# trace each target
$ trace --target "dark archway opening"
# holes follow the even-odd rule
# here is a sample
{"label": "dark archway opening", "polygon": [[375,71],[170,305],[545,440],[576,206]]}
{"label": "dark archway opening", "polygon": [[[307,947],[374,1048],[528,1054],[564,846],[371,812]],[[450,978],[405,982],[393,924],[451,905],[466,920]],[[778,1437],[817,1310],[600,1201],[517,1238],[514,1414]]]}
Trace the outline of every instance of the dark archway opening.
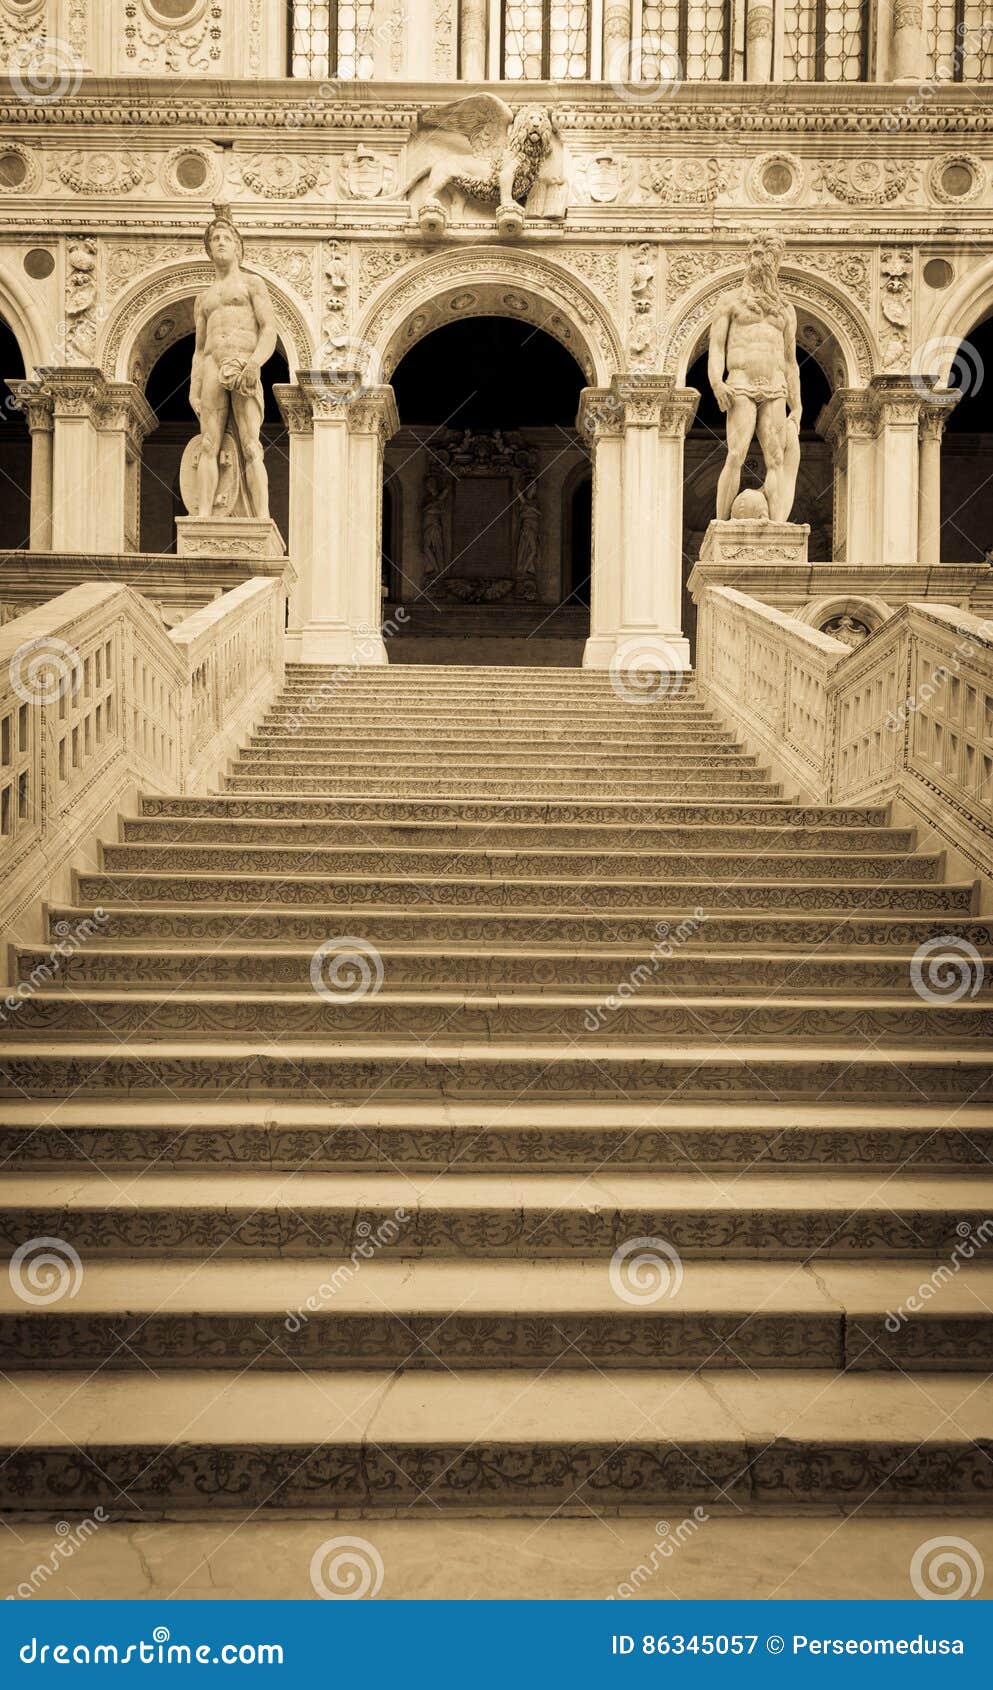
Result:
{"label": "dark archway opening", "polygon": [[[30,516],[31,439],[25,414],[5,387],[0,387],[0,519],[3,550],[24,549],[29,545]],[[19,345],[9,325],[0,318],[0,380],[23,378],[26,373]]]}
{"label": "dark archway opening", "polygon": [[402,426],[385,453],[384,578],[395,603],[404,605],[403,633],[391,643],[392,660],[571,665],[579,663],[588,629],[590,505],[579,493],[578,478],[588,473],[589,456],[574,427],[585,376],[569,351],[548,333],[518,319],[483,316],[446,324],[410,348],[391,377]]}
{"label": "dark archway opening", "polygon": [[[701,393],[697,411],[686,441],[684,476],[683,590],[683,629],[692,644],[695,639],[696,609],[686,587],[707,528],[716,511],[717,484],[725,459],[725,420],[711,391],[707,373],[707,354],[705,349],[690,367],[685,384]],[[832,395],[829,379],[815,356],[798,344],[802,405],[800,470],[791,521],[810,524],[809,556],[811,561],[831,561],[833,543],[833,462],[830,447],[816,430],[817,419]],[[758,441],[753,441],[742,477],[742,488],[761,486],[765,473]]]}
{"label": "dark archway opening", "polygon": [[993,316],[980,323],[959,345],[948,383],[962,395],[947,421],[941,447],[941,561],[978,563],[993,552],[993,341]]}
{"label": "dark archway opening", "polygon": [[[147,438],[143,446],[141,476],[140,549],[151,553],[175,552],[176,546],[176,518],[185,514],[179,483],[180,461],[189,441],[199,432],[199,424],[189,405],[190,375],[195,341],[191,334],[171,344],[152,367],[146,385],[146,397],[158,419],[158,426]],[[262,437],[269,483],[271,513],[285,539],[288,533],[289,478],[288,473],[288,436],[272,391],[273,384],[289,382],[287,362],[280,347],[262,371],[265,409]]]}

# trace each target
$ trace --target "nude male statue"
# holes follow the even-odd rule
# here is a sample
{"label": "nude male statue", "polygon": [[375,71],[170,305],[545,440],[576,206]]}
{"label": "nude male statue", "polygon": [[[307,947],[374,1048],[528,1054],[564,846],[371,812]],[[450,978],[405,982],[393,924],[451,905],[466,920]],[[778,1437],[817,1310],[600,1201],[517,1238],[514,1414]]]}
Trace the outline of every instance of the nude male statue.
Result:
{"label": "nude male statue", "polygon": [[778,234],[758,234],[749,249],[747,273],[740,288],[721,299],[710,333],[708,377],[721,411],[726,415],[727,458],[717,486],[717,519],[728,520],[739,488],[742,469],[753,435],[757,433],[765,464],[764,492],[769,520],[786,523],[792,508],[799,465],[799,430],[801,414],[800,375],[796,352],[796,312],[781,293],[778,276],[784,245]]}
{"label": "nude male statue", "polygon": [[189,398],[201,426],[201,446],[197,476],[197,517],[208,520],[213,514],[219,479],[219,453],[232,416],[244,463],[248,495],[255,518],[269,518],[268,484],[260,438],[264,407],[260,368],[275,352],[277,332],[269,291],[260,276],[242,271],[243,241],[223,208],[215,208],[217,214],[205,232],[204,245],[214,265],[216,279],[195,301],[196,340]]}

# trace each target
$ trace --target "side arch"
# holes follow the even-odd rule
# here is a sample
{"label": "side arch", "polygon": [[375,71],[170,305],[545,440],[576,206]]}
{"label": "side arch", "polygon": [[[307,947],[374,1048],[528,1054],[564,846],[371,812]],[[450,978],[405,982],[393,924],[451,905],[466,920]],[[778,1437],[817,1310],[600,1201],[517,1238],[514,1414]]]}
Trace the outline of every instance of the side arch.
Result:
{"label": "side arch", "polygon": [[[781,280],[784,293],[797,310],[799,343],[822,364],[832,388],[866,386],[875,372],[877,363],[871,329],[860,312],[840,290],[819,277],[815,278],[786,261],[781,268]],[[673,375],[678,385],[685,383],[688,370],[703,347],[720,297],[742,281],[746,269],[743,263],[711,278],[683,301],[666,346],[662,373]]]}
{"label": "side arch", "polygon": [[400,358],[418,341],[444,323],[470,316],[502,316],[530,322],[554,336],[572,353],[592,386],[608,386],[611,376],[624,370],[622,343],[615,323],[589,288],[560,265],[530,253],[516,253],[490,247],[448,250],[426,259],[383,286],[358,324],[357,340],[366,346],[384,381],[388,381]]}
{"label": "side arch", "polygon": [[18,343],[21,353],[26,375],[31,376],[35,370],[53,362],[53,334],[46,327],[42,312],[5,265],[0,265],[0,314],[6,322]]}
{"label": "side arch", "polygon": [[945,297],[939,297],[921,335],[921,344],[915,356],[915,373],[935,376],[944,383],[953,367],[959,345],[982,323],[993,314],[993,258],[972,269]]}
{"label": "side arch", "polygon": [[[107,379],[135,381],[142,388],[152,365],[170,345],[193,330],[193,298],[213,280],[213,268],[206,259],[170,265],[132,286],[110,311],[97,347],[96,359]],[[315,343],[301,310],[270,275],[264,275],[273,303],[278,332],[290,371],[312,367]],[[245,267],[254,271],[254,263]]]}

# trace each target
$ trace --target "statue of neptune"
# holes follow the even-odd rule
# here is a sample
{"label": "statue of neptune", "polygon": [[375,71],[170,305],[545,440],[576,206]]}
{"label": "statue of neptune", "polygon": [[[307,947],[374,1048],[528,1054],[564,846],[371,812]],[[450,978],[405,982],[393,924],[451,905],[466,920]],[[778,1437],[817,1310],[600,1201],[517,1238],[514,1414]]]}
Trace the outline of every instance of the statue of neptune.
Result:
{"label": "statue of neptune", "polygon": [[741,287],[720,300],[710,334],[708,376],[719,407],[726,416],[727,458],[717,486],[717,518],[728,520],[738,492],[743,464],[754,434],[758,436],[765,463],[764,497],[769,520],[786,523],[793,505],[799,464],[800,376],[796,352],[796,313],[781,292],[778,275],[784,244],[778,235],[764,232],[756,237],[749,250],[747,271]]}

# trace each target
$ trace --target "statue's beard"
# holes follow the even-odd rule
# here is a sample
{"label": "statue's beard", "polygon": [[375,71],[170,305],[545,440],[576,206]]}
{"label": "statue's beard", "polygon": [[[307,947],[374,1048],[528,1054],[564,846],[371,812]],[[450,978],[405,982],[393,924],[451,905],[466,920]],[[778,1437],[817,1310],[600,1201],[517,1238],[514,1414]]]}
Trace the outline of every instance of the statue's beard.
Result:
{"label": "statue's beard", "polygon": [[762,258],[755,258],[749,268],[747,280],[748,291],[757,306],[770,314],[781,306],[782,298],[778,277],[778,268],[774,260]]}

